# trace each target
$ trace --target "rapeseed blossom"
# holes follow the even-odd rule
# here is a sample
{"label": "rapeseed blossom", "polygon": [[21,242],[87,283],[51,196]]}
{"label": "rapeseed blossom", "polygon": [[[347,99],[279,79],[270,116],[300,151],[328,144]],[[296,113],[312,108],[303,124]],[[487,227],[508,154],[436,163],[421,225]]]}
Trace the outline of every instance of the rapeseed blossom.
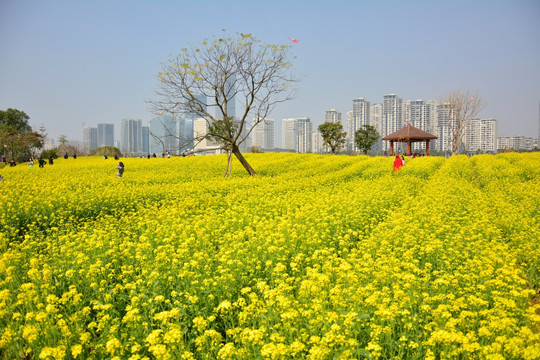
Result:
{"label": "rapeseed blossom", "polygon": [[44,169],[18,167],[8,169],[0,190],[0,352],[5,358],[220,359],[314,359],[391,358],[424,359],[485,358],[540,359],[540,223],[540,154],[513,154],[415,158],[394,175],[391,158],[269,153],[246,155],[259,172],[259,177],[247,177],[237,163],[232,178],[221,178],[223,156],[158,159],[125,159],[127,172],[119,182],[112,164],[100,158],[61,159]]}

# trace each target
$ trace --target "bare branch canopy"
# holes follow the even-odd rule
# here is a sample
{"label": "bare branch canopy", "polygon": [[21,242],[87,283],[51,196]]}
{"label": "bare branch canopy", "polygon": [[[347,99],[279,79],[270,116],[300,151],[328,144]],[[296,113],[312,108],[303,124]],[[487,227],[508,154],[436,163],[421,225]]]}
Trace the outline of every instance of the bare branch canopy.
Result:
{"label": "bare branch canopy", "polygon": [[256,174],[240,152],[238,146],[246,140],[255,126],[266,118],[277,104],[294,98],[296,90],[291,87],[292,83],[298,81],[292,71],[292,58],[290,54],[290,46],[286,45],[263,44],[250,34],[239,34],[227,37],[224,31],[221,37],[205,40],[197,46],[182,49],[180,53],[163,64],[163,70],[157,74],[160,84],[155,92],[159,99],[149,101],[154,111],[171,114],[188,114],[207,120],[207,131],[204,135],[194,134],[192,139],[195,143],[207,139],[218,145],[220,149],[233,153],[251,175]]}

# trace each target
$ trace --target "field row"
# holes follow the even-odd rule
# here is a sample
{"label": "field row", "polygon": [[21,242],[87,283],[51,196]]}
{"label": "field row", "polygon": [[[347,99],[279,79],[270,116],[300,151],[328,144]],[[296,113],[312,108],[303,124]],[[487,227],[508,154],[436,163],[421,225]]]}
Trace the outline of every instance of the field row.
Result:
{"label": "field row", "polygon": [[62,159],[45,169],[22,167],[2,170],[6,180],[0,184],[0,252],[0,352],[6,358],[229,359],[264,359],[433,358],[540,358],[540,309],[538,291],[540,284],[540,158],[537,154],[409,159],[400,174],[392,173],[392,158],[281,154],[247,154],[247,158],[260,175],[250,178],[235,162],[232,179],[223,178],[225,156],[160,159],[123,159],[127,169],[122,179],[115,178],[114,162],[97,158]]}

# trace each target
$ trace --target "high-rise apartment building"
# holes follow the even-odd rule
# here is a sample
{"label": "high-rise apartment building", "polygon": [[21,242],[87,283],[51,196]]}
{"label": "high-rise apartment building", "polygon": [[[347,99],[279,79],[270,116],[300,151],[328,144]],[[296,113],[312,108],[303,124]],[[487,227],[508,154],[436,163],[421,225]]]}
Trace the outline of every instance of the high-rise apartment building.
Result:
{"label": "high-rise apartment building", "polygon": [[370,104],[370,119],[369,121],[370,125],[374,126],[378,133],[380,137],[378,141],[370,148],[374,151],[381,151],[383,144],[381,133],[382,135],[382,122],[383,106],[380,102],[376,104]]}
{"label": "high-rise apartment building", "polygon": [[450,104],[446,103],[442,104],[437,104],[437,131],[434,135],[438,136],[438,139],[434,141],[434,150],[441,151],[452,151],[452,145],[451,147],[453,137],[452,132],[452,125],[455,120],[453,112],[450,108]]}
{"label": "high-rise apartment building", "polygon": [[252,132],[253,138],[252,145],[257,147],[261,149],[274,149],[274,119],[264,119],[258,123],[254,128]]}
{"label": "high-rise apartment building", "polygon": [[296,152],[301,153],[307,153],[312,152],[312,139],[313,125],[311,122],[310,118],[297,118],[297,127],[296,140],[297,138],[296,145]]}
{"label": "high-rise apartment building", "polygon": [[353,99],[353,106],[352,113],[350,117],[348,115],[347,131],[346,142],[347,148],[355,151],[358,150],[354,141],[356,131],[363,127],[365,125],[370,125],[370,102],[363,98]]}
{"label": "high-rise apartment building", "polygon": [[297,128],[297,122],[295,118],[291,118],[287,119],[282,119],[282,148],[289,150],[296,150],[296,144],[297,140],[296,136]]}
{"label": "high-rise apartment building", "polygon": [[497,138],[497,151],[507,151],[511,150],[516,151],[524,150],[529,151],[534,149],[537,144],[534,138],[530,137],[518,136],[505,136]]}
{"label": "high-rise apartment building", "polygon": [[497,150],[497,121],[494,119],[473,119],[466,128],[465,138],[464,141],[468,152],[488,152],[495,153]]}
{"label": "high-rise apartment building", "polygon": [[170,152],[168,153],[175,154],[178,150],[179,144],[176,120],[172,115],[159,115],[158,116],[150,120],[149,133],[149,149],[151,153],[160,154]]}
{"label": "high-rise apartment building", "polygon": [[98,133],[97,137],[98,141],[97,147],[107,146],[113,146],[115,145],[114,136],[114,124],[98,124]]}
{"label": "high-rise apartment building", "polygon": [[317,153],[328,152],[328,149],[325,149],[325,147],[323,147],[323,139],[321,134],[318,130],[312,132],[312,151],[313,153]]}
{"label": "high-rise apartment building", "polygon": [[91,151],[98,148],[98,128],[88,127],[84,127],[83,130],[83,143],[85,147],[88,151]]}
{"label": "high-rise apartment building", "polygon": [[124,155],[130,154],[133,155],[139,155],[142,151],[142,120],[130,119],[122,119],[121,136],[121,150]]}
{"label": "high-rise apartment building", "polygon": [[342,123],[342,113],[335,109],[332,109],[325,112],[325,122],[336,123]]}
{"label": "high-rise apartment building", "polygon": [[[410,100],[406,101],[403,107],[403,111],[404,123],[409,123],[413,126],[423,131],[430,132],[430,125],[432,117],[431,111],[432,107],[429,103],[423,100],[419,99],[420,100]],[[416,142],[412,144],[412,150],[425,150],[425,142]]]}
{"label": "high-rise apartment building", "polygon": [[[391,94],[387,95],[384,95],[383,100],[381,132],[381,139],[388,135],[402,128],[403,126],[402,106],[403,101],[395,94]],[[386,151],[390,149],[390,143],[386,140],[383,144],[383,150]]]}
{"label": "high-rise apartment building", "polygon": [[149,143],[150,135],[149,127],[147,126],[142,126],[142,152],[148,154],[150,151]]}

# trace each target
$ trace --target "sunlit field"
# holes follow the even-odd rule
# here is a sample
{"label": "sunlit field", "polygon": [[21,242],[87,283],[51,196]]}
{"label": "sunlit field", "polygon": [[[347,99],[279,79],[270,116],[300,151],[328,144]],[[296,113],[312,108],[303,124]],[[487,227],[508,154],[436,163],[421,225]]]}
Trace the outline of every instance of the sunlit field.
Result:
{"label": "sunlit field", "polygon": [[223,178],[226,156],[201,156],[182,158],[122,159],[126,168],[123,178],[116,178],[116,161],[99,157],[59,159],[42,169],[23,164],[0,170],[5,179],[0,185],[0,359],[457,359],[540,359],[540,153],[418,158],[408,160],[399,174],[393,174],[392,158],[378,157],[267,153],[245,155],[259,175],[251,178],[235,161],[231,178]]}

